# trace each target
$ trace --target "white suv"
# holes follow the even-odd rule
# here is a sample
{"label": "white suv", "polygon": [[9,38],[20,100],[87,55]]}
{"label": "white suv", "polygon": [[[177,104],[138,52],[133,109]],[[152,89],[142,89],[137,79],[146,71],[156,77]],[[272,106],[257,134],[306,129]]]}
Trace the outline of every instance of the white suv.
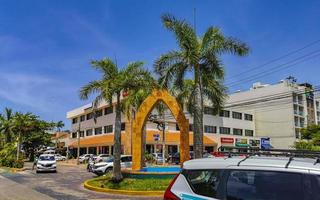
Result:
{"label": "white suv", "polygon": [[197,199],[195,200],[212,199],[235,200],[253,200],[257,199],[262,200],[320,200],[320,159],[285,157],[256,156],[246,157],[237,156],[229,158],[211,158],[190,160],[184,163],[181,173],[175,177],[167,189],[164,195],[164,200]]}
{"label": "white suv", "polygon": [[[95,163],[92,168],[92,172],[98,175],[102,175],[106,173],[111,172],[113,168],[113,162],[114,158],[111,156],[104,160],[102,161],[104,162]],[[121,155],[121,159],[120,157],[121,163],[121,168],[128,168],[132,167],[132,156],[130,155]]]}

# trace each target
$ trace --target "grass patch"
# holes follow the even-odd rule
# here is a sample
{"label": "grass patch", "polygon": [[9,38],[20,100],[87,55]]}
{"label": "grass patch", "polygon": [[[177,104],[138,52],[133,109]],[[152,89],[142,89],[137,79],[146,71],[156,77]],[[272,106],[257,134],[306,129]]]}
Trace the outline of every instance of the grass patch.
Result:
{"label": "grass patch", "polygon": [[123,179],[123,181],[119,183],[114,183],[112,182],[110,177],[105,177],[101,178],[98,178],[90,180],[87,184],[97,187],[112,189],[122,190],[137,191],[165,191],[169,184],[172,179],[171,178],[161,179],[150,178],[146,179],[139,179],[127,178]]}

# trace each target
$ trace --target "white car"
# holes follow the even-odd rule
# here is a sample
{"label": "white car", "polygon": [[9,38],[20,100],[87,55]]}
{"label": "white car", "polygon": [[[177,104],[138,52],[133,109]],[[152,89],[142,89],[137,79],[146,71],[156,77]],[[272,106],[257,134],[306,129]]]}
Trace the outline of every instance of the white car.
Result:
{"label": "white car", "polygon": [[57,172],[57,168],[55,156],[51,154],[41,154],[37,160],[36,165],[36,172]]}
{"label": "white car", "polygon": [[65,161],[66,159],[66,157],[59,154],[55,154],[55,159],[58,161]]}
{"label": "white car", "polygon": [[110,157],[110,155],[106,154],[100,154],[94,158],[94,160],[96,163],[99,162],[108,157]]}
{"label": "white car", "polygon": [[196,159],[185,162],[180,173],[172,181],[165,192],[164,199],[177,200],[186,199],[213,200],[217,199],[236,200],[256,199],[263,200],[300,200],[305,199],[320,200],[320,159],[318,158],[278,157],[262,156],[236,156],[234,157],[226,157],[212,158]]}
{"label": "white car", "polygon": [[90,157],[94,155],[92,154],[83,154],[85,155],[81,155],[79,158],[79,162],[82,163],[83,163],[89,160]]}
{"label": "white car", "polygon": [[[93,165],[92,172],[98,175],[102,175],[106,173],[111,172],[113,168],[113,162],[114,158],[113,157],[109,157],[109,158],[103,160],[103,162],[96,163]],[[121,168],[128,168],[132,167],[132,156],[130,155],[121,155],[121,159],[120,157],[121,163]]]}
{"label": "white car", "polygon": [[161,153],[152,153],[152,154],[156,161],[156,163],[163,163],[164,161],[163,154]]}

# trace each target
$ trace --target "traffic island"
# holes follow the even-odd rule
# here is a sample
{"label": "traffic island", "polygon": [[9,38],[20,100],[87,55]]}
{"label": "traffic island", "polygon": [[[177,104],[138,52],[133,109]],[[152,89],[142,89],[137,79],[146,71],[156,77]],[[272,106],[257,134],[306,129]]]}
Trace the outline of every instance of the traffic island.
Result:
{"label": "traffic island", "polygon": [[110,176],[104,176],[97,178],[91,179],[84,182],[84,187],[90,190],[114,194],[130,195],[145,196],[163,196],[164,192],[168,186],[172,178],[164,178],[160,179],[154,178],[141,179],[137,178],[125,178],[119,183],[113,183]]}

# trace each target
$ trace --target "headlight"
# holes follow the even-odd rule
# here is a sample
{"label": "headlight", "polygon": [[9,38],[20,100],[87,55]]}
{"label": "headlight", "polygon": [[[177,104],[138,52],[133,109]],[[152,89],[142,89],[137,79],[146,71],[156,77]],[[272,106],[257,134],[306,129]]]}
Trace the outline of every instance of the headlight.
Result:
{"label": "headlight", "polygon": [[56,164],[51,165],[54,167],[56,167]]}
{"label": "headlight", "polygon": [[41,167],[42,165],[41,164],[37,164],[37,167]]}

